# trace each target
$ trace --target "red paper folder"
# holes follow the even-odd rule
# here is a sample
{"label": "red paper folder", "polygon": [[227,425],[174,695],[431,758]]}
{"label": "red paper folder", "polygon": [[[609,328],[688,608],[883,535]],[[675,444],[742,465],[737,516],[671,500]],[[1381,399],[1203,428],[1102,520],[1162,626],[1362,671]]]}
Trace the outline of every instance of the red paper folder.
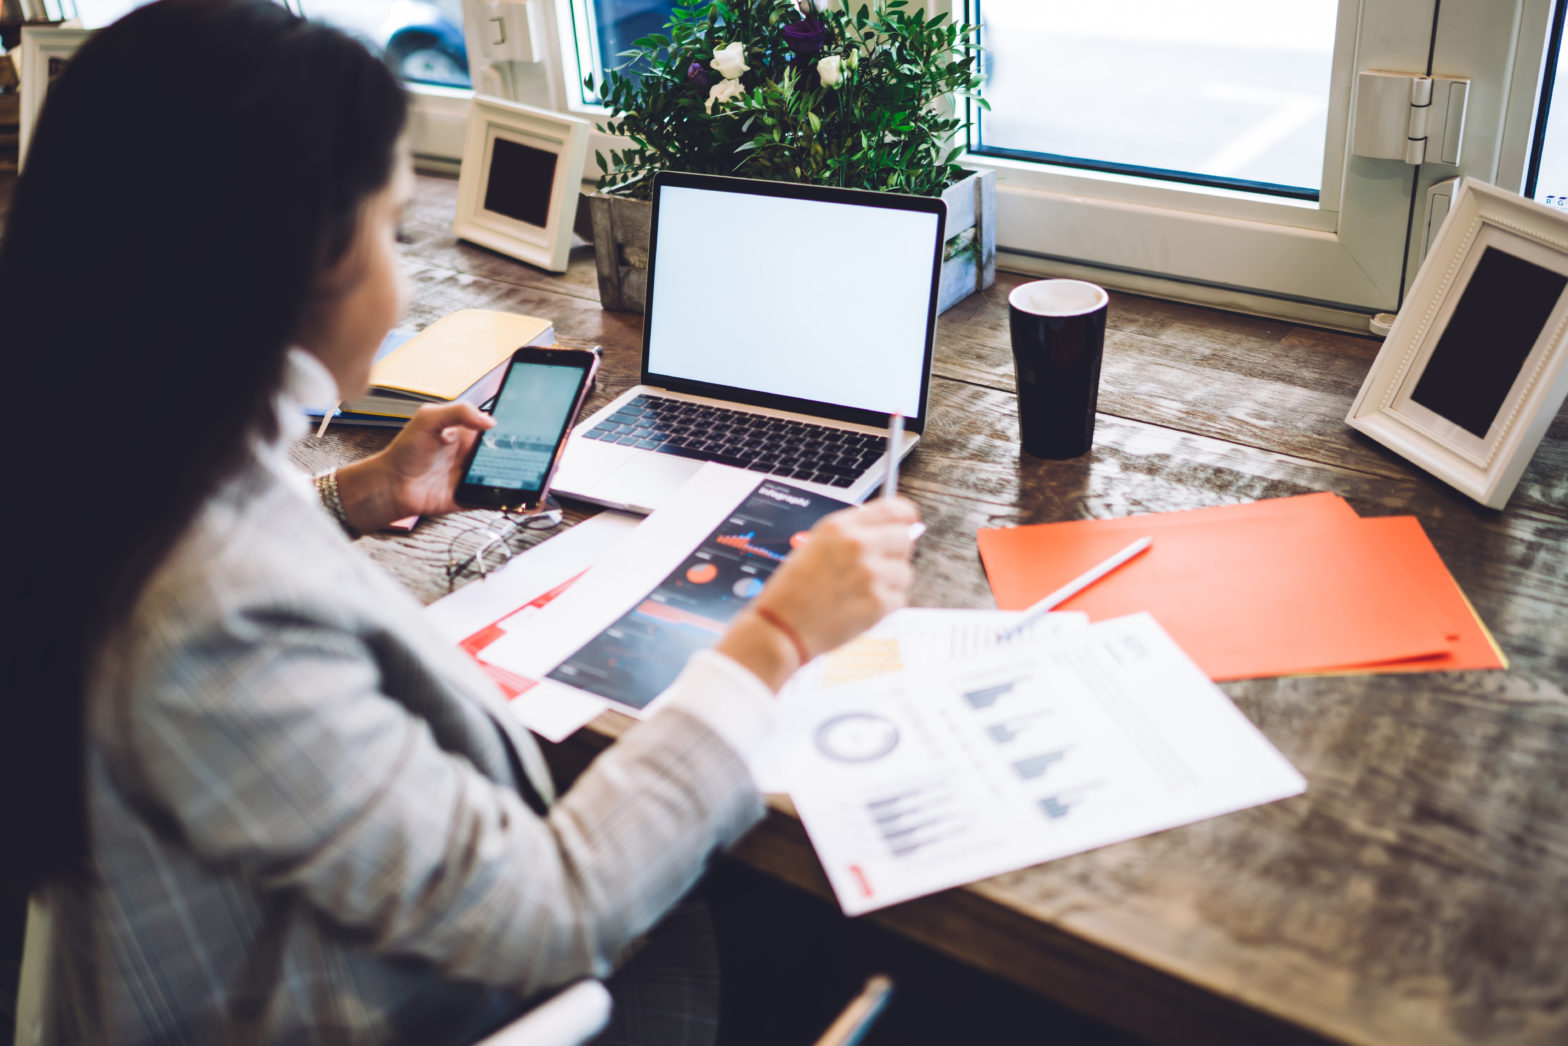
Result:
{"label": "red paper folder", "polygon": [[1353,670],[1372,671],[1501,666],[1501,659],[1418,524],[1359,519],[1342,498],[1321,494],[1183,512],[980,531],[980,552],[999,607],[1020,610],[1110,556],[1138,535],[1153,537],[1151,549],[1061,606],[1098,620],[1148,610],[1214,680]]}

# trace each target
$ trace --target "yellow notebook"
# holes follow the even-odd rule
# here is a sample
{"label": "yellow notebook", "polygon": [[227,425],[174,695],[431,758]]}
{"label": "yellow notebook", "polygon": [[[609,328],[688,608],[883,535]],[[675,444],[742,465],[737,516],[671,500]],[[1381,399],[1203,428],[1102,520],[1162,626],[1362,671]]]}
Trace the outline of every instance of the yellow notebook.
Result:
{"label": "yellow notebook", "polygon": [[344,412],[406,418],[412,415],[422,403],[464,401],[480,406],[496,393],[511,353],[522,346],[554,344],[554,328],[550,320],[521,314],[469,308],[444,316],[375,361],[371,370],[371,388],[364,395],[341,405]]}
{"label": "yellow notebook", "polygon": [[550,321],[536,317],[490,310],[466,309],[442,317],[372,366],[371,378],[372,388],[399,392],[431,400],[453,401],[509,358],[516,349],[531,344],[553,329]]}

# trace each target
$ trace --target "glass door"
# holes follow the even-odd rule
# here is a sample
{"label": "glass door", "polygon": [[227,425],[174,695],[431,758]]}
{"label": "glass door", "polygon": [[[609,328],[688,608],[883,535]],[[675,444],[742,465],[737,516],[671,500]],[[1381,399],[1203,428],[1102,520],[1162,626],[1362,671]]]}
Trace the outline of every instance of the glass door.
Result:
{"label": "glass door", "polygon": [[[1522,186],[1550,11],[1550,0],[1297,0],[1286,5],[1245,0],[1100,0],[944,0],[946,9],[979,25],[986,54],[989,113],[980,113],[970,144],[972,161],[998,169],[999,243],[1005,265],[1027,271],[1083,271],[1122,286],[1342,325],[1357,325],[1359,315],[1396,310],[1455,178],[1469,175],[1518,191]],[[1414,77],[1447,76],[1469,81],[1457,164],[1353,155],[1357,117],[1371,125],[1360,74],[1374,71]]]}
{"label": "glass door", "polygon": [[977,155],[1032,160],[1088,170],[1152,176],[1183,183],[1241,189],[1296,199],[1317,200],[1322,182],[1338,0],[1297,0],[1288,4],[1261,4],[1251,0],[1208,0],[1202,3],[1172,3],[1167,0],[1107,0],[1091,5],[1018,0],[974,0],[973,15],[982,27],[989,112],[980,112],[972,151]]}
{"label": "glass door", "polygon": [[1356,324],[1355,315],[1394,309],[1401,297],[1414,170],[1400,162],[1350,156],[1349,143],[1356,73],[1367,68],[1426,74],[1436,0],[1299,0],[1290,4],[1260,4],[1246,0],[1111,0],[1086,6],[1067,0],[948,0],[950,11],[979,25],[987,55],[990,114],[982,114],[971,144],[973,161],[999,171],[999,247],[1006,265],[1028,271],[1099,270],[1106,282],[1143,290],[1333,322]]}
{"label": "glass door", "polygon": [[1542,94],[1524,193],[1537,201],[1568,210],[1568,83],[1562,46],[1565,6],[1559,5],[1554,15],[1548,42]]}
{"label": "glass door", "polygon": [[[1459,165],[1424,165],[1417,169],[1406,268],[1412,278],[1446,212],[1458,178],[1469,177],[1536,198],[1563,190],[1550,165],[1554,139],[1545,107],[1550,105],[1552,81],[1545,75],[1554,44],[1554,0],[1441,0],[1435,15],[1431,65],[1435,74],[1468,76],[1472,82],[1466,110]],[[1547,165],[1540,168],[1547,181],[1530,184],[1530,168],[1537,154]]]}

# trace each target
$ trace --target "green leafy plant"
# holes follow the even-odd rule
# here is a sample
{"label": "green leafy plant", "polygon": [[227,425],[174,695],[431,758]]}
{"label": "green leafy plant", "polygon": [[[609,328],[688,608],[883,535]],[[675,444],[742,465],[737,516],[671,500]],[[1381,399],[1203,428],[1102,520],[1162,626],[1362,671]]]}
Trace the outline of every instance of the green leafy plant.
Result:
{"label": "green leafy plant", "polygon": [[816,10],[809,0],[714,1],[675,7],[664,32],[637,40],[623,69],[608,72],[599,86],[587,79],[613,114],[600,129],[629,139],[628,148],[597,155],[601,191],[648,197],[653,173],[661,170],[712,173],[890,191],[933,196],[967,173],[955,163],[963,147],[953,140],[965,123],[962,99],[983,105],[972,29],[908,8],[908,0],[884,0],[874,8]]}

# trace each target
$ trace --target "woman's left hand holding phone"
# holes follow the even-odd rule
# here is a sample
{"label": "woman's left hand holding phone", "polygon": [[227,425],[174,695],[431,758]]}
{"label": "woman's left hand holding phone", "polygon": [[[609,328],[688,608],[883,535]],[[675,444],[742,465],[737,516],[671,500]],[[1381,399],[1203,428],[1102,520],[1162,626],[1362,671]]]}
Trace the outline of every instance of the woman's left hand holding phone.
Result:
{"label": "woman's left hand holding phone", "polygon": [[435,515],[459,510],[453,496],[465,462],[479,434],[495,425],[493,417],[464,402],[437,406],[429,405],[422,407],[384,450],[338,471],[339,496],[350,523],[361,533],[373,533],[396,520],[413,515]]}

